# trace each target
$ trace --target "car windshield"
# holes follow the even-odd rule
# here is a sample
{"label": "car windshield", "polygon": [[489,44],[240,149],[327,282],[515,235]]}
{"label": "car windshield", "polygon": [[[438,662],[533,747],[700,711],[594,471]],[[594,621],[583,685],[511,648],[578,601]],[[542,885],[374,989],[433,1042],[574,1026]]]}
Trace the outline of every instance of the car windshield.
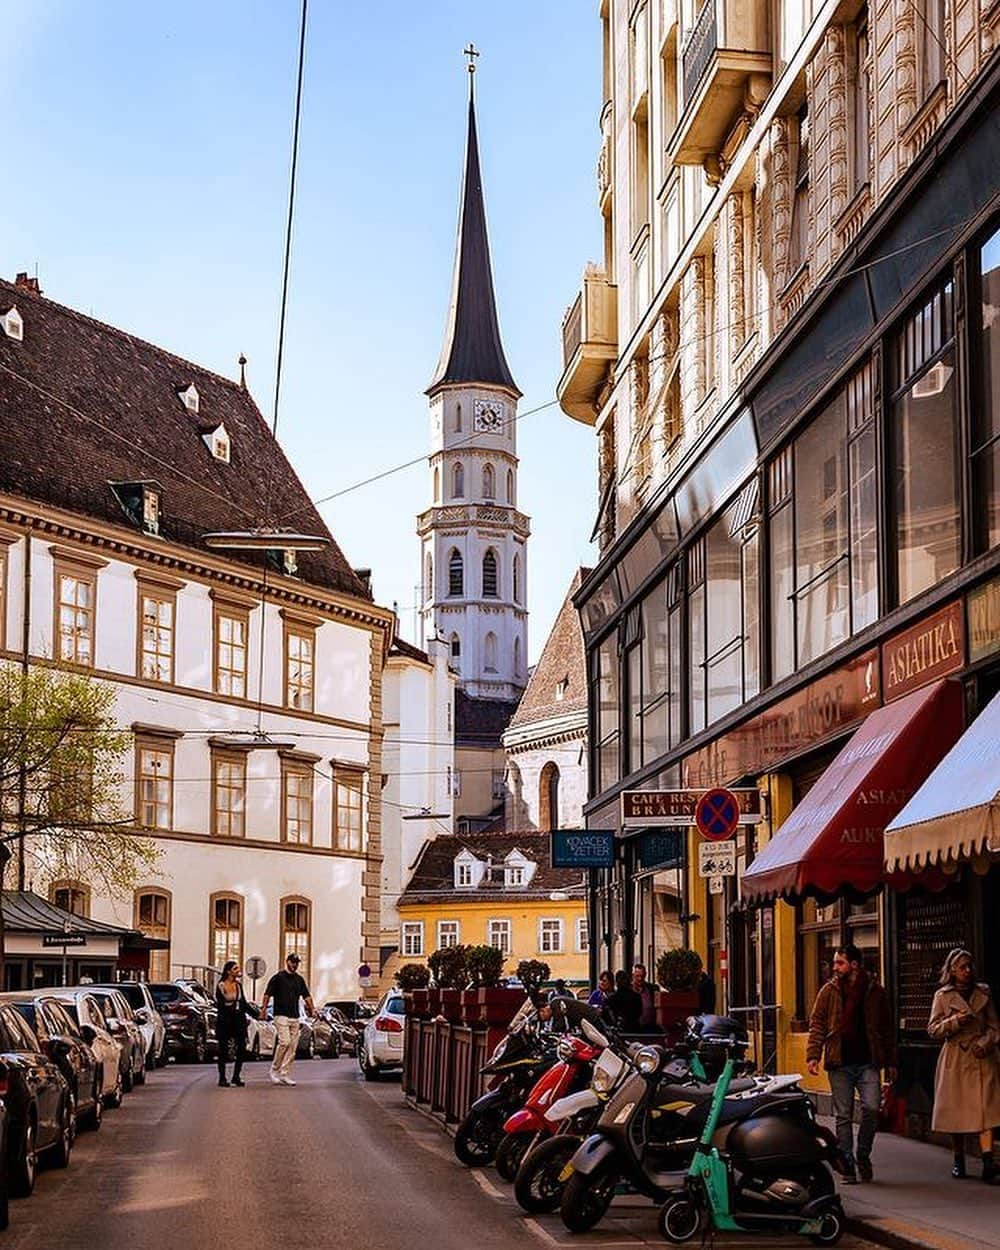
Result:
{"label": "car windshield", "polygon": [[66,999],[60,999],[58,1000],[70,1019],[78,1025],[81,1021],[81,1015],[77,1004],[74,1000]]}
{"label": "car windshield", "polygon": [[124,982],[115,987],[118,993],[134,1008],[140,1008],[145,1006],[145,1000],[139,984]]}
{"label": "car windshield", "polygon": [[207,1004],[211,1004],[212,1000],[202,986],[195,982],[187,982],[183,984],[182,988],[186,990],[190,996]]}
{"label": "car windshield", "polygon": [[34,1004],[23,1002],[16,1002],[12,1004],[14,1008],[18,1013],[30,1026],[34,1030],[37,1026],[36,1012]]}

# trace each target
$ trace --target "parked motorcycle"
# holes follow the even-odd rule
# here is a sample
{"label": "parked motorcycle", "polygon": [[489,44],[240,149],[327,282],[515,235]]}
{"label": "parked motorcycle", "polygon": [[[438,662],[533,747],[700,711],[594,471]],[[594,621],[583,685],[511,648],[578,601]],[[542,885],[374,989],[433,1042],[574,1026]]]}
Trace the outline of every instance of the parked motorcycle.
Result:
{"label": "parked motorcycle", "polygon": [[849,1167],[831,1132],[816,1122],[812,1101],[800,1091],[789,1090],[748,1100],[747,1112],[726,1133],[724,1148],[712,1143],[724,1118],[735,1061],[731,1054],[720,1079],[682,1188],[666,1200],[659,1215],[659,1230],[667,1240],[678,1244],[691,1240],[706,1223],[711,1230],[798,1233],[820,1246],[833,1246],[841,1239],[845,1224],[845,1215],[829,1167],[845,1173]]}
{"label": "parked motorcycle", "polygon": [[[645,1045],[624,1056],[624,1070],[605,1104],[594,1132],[583,1142],[561,1174],[565,1186],[560,1203],[562,1221],[571,1232],[583,1232],[595,1226],[605,1214],[618,1186],[623,1182],[633,1191],[663,1203],[681,1184],[712,1106],[717,1084],[701,1079],[707,1069],[718,1072],[719,1037],[735,1037],[734,1047],[747,1047],[746,1037],[737,1021],[707,1015],[691,1022],[688,1041],[691,1057]],[[748,1114],[751,1109],[786,1091],[791,1099],[806,1102],[805,1094],[794,1089],[798,1076],[733,1079],[734,1071],[729,1070],[727,1092],[718,1115],[720,1132]]]}
{"label": "parked motorcycle", "polygon": [[495,1167],[502,1180],[513,1182],[526,1154],[539,1139],[551,1135],[553,1128],[546,1118],[546,1113],[553,1103],[567,1095],[584,1089],[590,1084],[592,1065],[600,1054],[600,1048],[583,1038],[566,1034],[558,1040],[556,1051],[558,1061],[545,1071],[531,1089],[524,1104],[507,1118],[503,1126],[504,1135],[496,1151]]}
{"label": "parked motorcycle", "polygon": [[557,1038],[541,1031],[536,1015],[518,1014],[481,1071],[492,1078],[488,1090],[472,1104],[457,1130],[454,1141],[455,1155],[468,1167],[485,1166],[493,1162],[503,1136],[503,1125],[510,1115],[523,1104],[528,1092],[541,1075],[557,1061],[555,1050]]}

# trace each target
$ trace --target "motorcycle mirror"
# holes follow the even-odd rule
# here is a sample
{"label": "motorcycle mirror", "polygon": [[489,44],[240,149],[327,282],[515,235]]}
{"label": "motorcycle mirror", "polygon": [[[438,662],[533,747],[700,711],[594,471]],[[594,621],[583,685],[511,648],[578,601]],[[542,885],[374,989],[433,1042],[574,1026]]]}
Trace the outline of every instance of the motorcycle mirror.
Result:
{"label": "motorcycle mirror", "polygon": [[610,1043],[608,1038],[588,1020],[584,1018],[581,1021],[581,1028],[584,1035],[589,1042],[603,1049],[608,1047]]}

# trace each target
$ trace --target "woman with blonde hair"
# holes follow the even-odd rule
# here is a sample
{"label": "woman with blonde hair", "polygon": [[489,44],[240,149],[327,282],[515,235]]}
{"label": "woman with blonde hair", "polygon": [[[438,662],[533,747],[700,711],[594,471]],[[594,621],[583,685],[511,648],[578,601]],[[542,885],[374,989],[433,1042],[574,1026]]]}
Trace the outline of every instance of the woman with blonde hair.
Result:
{"label": "woman with blonde hair", "polygon": [[937,1062],[932,1129],[952,1134],[954,1149],[953,1178],[965,1178],[965,1134],[978,1133],[982,1160],[982,1180],[992,1185],[998,1172],[993,1153],[993,1128],[1000,1123],[1000,1023],[988,984],[978,983],[972,954],[964,948],[954,948],[945,960],[927,1028],[929,1036],[944,1043]]}

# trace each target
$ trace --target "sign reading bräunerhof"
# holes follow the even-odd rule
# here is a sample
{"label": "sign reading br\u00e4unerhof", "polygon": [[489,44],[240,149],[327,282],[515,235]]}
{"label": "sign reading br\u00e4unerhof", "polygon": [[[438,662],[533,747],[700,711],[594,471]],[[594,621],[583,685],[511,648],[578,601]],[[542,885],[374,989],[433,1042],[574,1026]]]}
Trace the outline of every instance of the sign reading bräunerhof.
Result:
{"label": "sign reading br\u00e4unerhof", "polygon": [[[708,792],[703,788],[696,789],[626,790],[621,794],[621,823],[624,828],[644,828],[662,826],[689,826],[695,824],[699,804]],[[760,790],[753,788],[741,788],[728,791],[737,801],[739,808],[738,824],[755,824],[760,822],[763,815]]]}

